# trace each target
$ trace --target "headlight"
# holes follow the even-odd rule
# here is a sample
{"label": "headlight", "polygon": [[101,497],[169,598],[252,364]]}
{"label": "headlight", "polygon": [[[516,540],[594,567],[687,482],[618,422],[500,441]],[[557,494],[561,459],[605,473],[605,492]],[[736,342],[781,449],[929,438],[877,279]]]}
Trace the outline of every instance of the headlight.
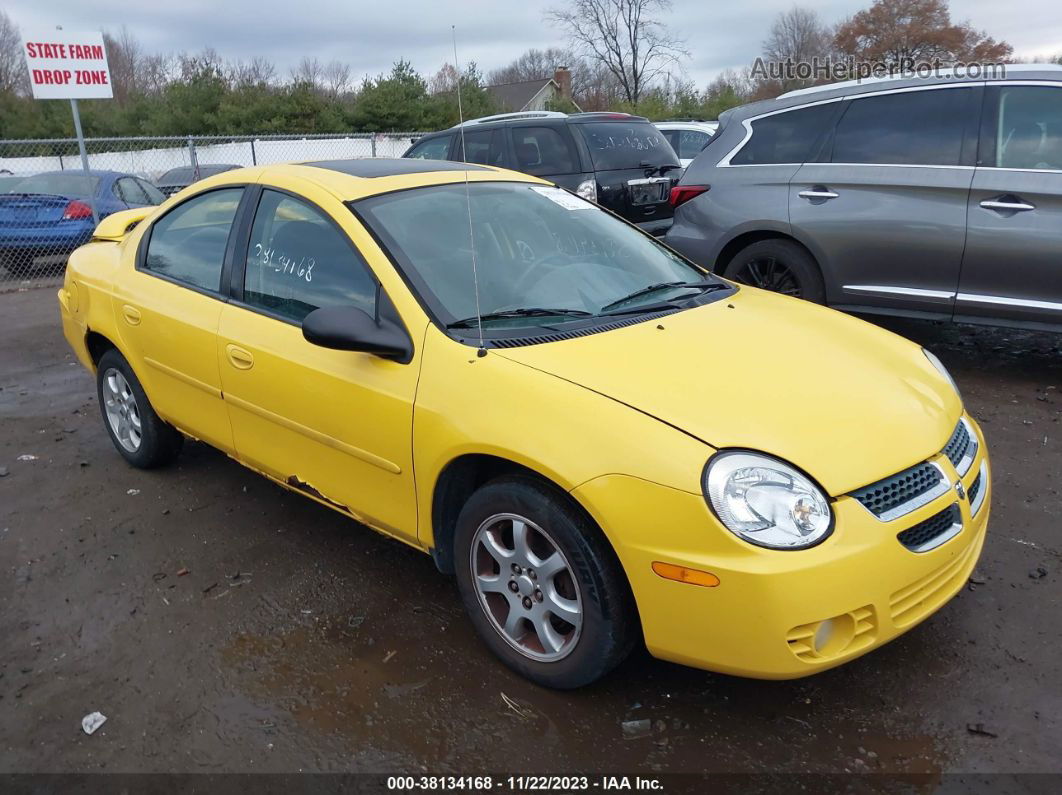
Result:
{"label": "headlight", "polygon": [[749,543],[773,549],[798,549],[813,546],[828,536],[833,526],[832,510],[826,497],[816,485],[790,465],[765,455],[745,452],[725,452],[714,457],[704,470],[703,489],[710,506],[723,524],[733,533]]}
{"label": "headlight", "polygon": [[937,356],[923,347],[923,352],[930,362],[950,384],[954,390],[961,398],[961,394],[957,385],[947,369]]}

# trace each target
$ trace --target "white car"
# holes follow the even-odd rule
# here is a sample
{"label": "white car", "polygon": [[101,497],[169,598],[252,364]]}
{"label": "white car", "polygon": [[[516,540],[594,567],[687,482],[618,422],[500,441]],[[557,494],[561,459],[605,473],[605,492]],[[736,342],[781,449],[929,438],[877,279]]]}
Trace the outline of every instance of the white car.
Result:
{"label": "white car", "polygon": [[663,134],[677,154],[683,168],[687,167],[701,150],[705,147],[718,128],[718,121],[706,121],[686,120],[684,121],[675,121],[655,122],[654,124]]}

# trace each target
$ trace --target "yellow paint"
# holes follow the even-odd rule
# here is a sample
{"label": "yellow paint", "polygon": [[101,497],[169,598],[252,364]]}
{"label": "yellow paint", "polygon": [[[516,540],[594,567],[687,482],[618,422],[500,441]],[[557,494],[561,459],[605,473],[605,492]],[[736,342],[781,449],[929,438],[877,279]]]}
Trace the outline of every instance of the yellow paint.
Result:
{"label": "yellow paint", "polygon": [[[436,544],[431,508],[441,472],[460,455],[492,455],[523,465],[569,492],[600,526],[628,576],[650,652],[662,658],[740,675],[780,678],[808,675],[864,653],[921,621],[950,598],[977,561],[992,496],[975,519],[963,500],[964,530],[957,538],[925,554],[913,554],[896,542],[896,534],[954,502],[953,491],[897,522],[881,523],[845,493],[926,459],[936,459],[954,483],[958,475],[940,452],[962,413],[961,402],[917,346],[858,319],[745,287],[733,297],[655,321],[558,342],[488,352],[482,359],[433,324],[388,259],[343,202],[382,192],[464,180],[462,171],[363,179],[312,167],[289,165],[232,171],[195,184],[129,229],[132,217],[102,223],[94,241],[73,254],[59,299],[64,332],[81,363],[93,367],[85,338],[90,332],[105,336],[127,357],[160,416],[281,484],[426,551]],[[258,182],[303,196],[332,217],[357,247],[389,296],[415,345],[409,364],[309,345],[297,326],[135,270],[136,249],[158,214],[205,189]],[[746,544],[721,526],[706,505],[699,483],[705,463],[717,448],[750,448],[776,455],[804,469],[833,499],[835,530],[822,544],[804,551],[771,551]],[[809,654],[795,639],[830,617],[851,628],[858,642]],[[532,177],[489,169],[469,173],[469,180],[539,181]],[[962,482],[969,488],[986,453],[982,437],[977,461]],[[907,608],[894,622],[896,600]]]}

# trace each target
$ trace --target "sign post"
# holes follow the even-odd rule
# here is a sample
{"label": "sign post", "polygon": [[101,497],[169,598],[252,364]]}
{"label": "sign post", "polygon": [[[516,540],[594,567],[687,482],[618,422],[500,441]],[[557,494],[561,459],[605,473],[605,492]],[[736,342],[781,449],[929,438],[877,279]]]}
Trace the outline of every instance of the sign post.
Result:
{"label": "sign post", "polygon": [[[34,99],[70,99],[71,107],[83,171],[89,174],[89,165],[78,105],[78,99],[102,98],[109,99],[114,97],[102,32],[73,33],[57,29],[40,35],[25,35],[23,46]],[[94,222],[98,225],[99,219],[94,195],[87,199],[92,210]]]}

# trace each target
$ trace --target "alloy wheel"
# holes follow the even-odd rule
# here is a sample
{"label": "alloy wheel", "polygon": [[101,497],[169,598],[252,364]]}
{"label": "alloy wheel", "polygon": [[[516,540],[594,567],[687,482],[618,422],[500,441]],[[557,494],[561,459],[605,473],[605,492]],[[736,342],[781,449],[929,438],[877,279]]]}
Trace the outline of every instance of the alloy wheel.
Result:
{"label": "alloy wheel", "polygon": [[555,662],[565,657],[574,650],[582,628],[583,610],[578,584],[571,567],[556,541],[543,529],[527,518],[514,514],[496,514],[485,520],[477,530],[471,546],[470,569],[481,606],[493,627],[506,642],[521,654],[535,661]]}
{"label": "alloy wheel", "polygon": [[103,390],[105,412],[111,429],[115,437],[124,449],[131,453],[138,452],[142,441],[142,430],[140,413],[133,393],[128,382],[122,373],[117,368],[109,368],[103,375]]}
{"label": "alloy wheel", "polygon": [[803,290],[795,274],[784,262],[780,262],[774,257],[761,257],[748,260],[735,274],[736,281],[766,290],[796,297],[803,297]]}

